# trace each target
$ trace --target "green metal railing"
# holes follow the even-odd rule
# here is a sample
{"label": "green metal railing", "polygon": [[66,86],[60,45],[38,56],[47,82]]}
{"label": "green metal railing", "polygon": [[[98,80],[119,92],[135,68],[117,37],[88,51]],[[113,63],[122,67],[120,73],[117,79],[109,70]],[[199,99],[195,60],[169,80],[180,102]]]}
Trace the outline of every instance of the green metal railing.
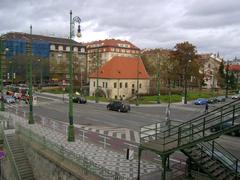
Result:
{"label": "green metal railing", "polygon": [[202,150],[214,159],[215,159],[221,162],[221,164],[225,166],[226,168],[230,169],[230,170],[235,177],[238,178],[240,177],[240,162],[238,158],[237,158],[229,152],[218,143],[214,141],[210,142],[205,142],[197,145],[202,149]]}
{"label": "green metal railing", "polygon": [[7,155],[13,168],[14,174],[16,178],[20,180],[22,179],[18,170],[14,157],[9,144],[6,136],[3,132],[2,122],[0,126],[0,131],[2,132],[5,146],[6,147]]}
{"label": "green metal railing", "polygon": [[232,154],[223,147],[218,143],[214,141],[206,141],[208,142],[203,142],[196,145],[201,149],[201,156],[202,158],[202,153],[206,153],[207,154],[212,158],[217,160],[220,161],[223,166],[225,166],[225,168],[229,169],[232,174],[237,178],[239,178],[240,174],[240,163],[239,159]]}
{"label": "green metal railing", "polygon": [[93,174],[97,176],[101,179],[114,180],[123,180],[127,178],[122,177],[119,173],[109,170],[98,164],[97,164],[83,155],[79,154],[67,149],[62,145],[60,145],[48,139],[47,139],[43,136],[41,136],[22,126],[18,124],[16,124],[17,131],[21,134],[30,139],[34,140],[34,142],[38,143],[49,149],[54,151],[55,152],[63,158],[65,158],[79,165],[83,169],[86,174],[89,173]]}
{"label": "green metal railing", "polygon": [[[165,126],[161,126],[157,125],[155,128],[153,124],[152,127],[148,125],[148,129],[141,128],[140,135],[140,143],[143,145],[149,144],[154,142],[156,148],[157,145],[158,150],[163,152],[168,151],[173,151],[177,149],[181,148],[185,146],[191,145],[194,143],[196,144],[204,140],[210,140],[216,138],[222,134],[238,129],[240,129],[240,124],[236,124],[236,120],[240,119],[240,101],[238,100],[231,103],[225,105],[210,112],[197,117],[189,121],[185,122],[173,127]],[[218,131],[213,133],[209,133],[209,130],[214,126],[220,126],[221,131]],[[230,123],[231,121],[231,126],[224,128],[225,123]],[[157,131],[155,130],[157,126]]]}

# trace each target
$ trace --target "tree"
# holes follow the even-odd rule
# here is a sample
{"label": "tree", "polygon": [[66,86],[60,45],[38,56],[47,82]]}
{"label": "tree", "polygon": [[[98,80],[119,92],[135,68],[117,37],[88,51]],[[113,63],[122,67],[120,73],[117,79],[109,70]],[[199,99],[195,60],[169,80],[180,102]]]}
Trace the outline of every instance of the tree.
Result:
{"label": "tree", "polygon": [[217,76],[218,84],[221,88],[224,88],[225,86],[225,80],[226,82],[225,78],[226,78],[224,67],[224,63],[225,62],[221,61],[218,72]]}
{"label": "tree", "polygon": [[229,83],[232,90],[233,88],[233,90],[237,88],[236,78],[235,77],[233,72],[231,72],[231,74],[229,78]]}
{"label": "tree", "polygon": [[183,81],[184,83],[184,103],[187,104],[187,94],[188,80],[190,80],[195,74],[195,76],[199,74],[199,70],[200,66],[198,62],[197,61],[197,57],[196,53],[197,53],[196,47],[188,42],[177,43],[172,54],[172,57],[175,61],[174,67],[173,68],[176,74],[177,73],[179,75],[180,81]]}

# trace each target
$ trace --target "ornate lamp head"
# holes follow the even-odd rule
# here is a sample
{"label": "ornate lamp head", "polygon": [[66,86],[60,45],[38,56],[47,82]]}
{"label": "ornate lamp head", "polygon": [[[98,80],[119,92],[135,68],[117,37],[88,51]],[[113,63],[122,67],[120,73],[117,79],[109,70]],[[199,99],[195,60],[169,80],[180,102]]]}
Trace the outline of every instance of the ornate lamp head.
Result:
{"label": "ornate lamp head", "polygon": [[80,23],[78,26],[77,34],[76,34],[79,39],[81,36],[81,32]]}

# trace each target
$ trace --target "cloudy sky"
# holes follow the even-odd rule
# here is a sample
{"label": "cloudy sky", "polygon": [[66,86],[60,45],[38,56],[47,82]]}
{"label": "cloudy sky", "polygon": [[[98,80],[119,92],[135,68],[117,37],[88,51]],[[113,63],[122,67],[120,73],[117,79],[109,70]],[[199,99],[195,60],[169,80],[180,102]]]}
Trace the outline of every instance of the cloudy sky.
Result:
{"label": "cloudy sky", "polygon": [[141,48],[173,48],[176,43],[187,41],[195,45],[199,53],[218,53],[226,59],[232,59],[236,56],[240,58],[240,0],[209,0],[205,1],[201,0],[110,0],[43,0],[39,1],[35,0],[0,0],[0,34],[11,31],[24,32],[29,32],[29,25],[33,24],[33,34],[51,35],[65,37],[69,37],[69,14],[70,8],[73,12],[73,16],[79,16],[82,20],[82,36],[81,41],[86,42],[93,40],[112,38],[117,38],[129,40]]}

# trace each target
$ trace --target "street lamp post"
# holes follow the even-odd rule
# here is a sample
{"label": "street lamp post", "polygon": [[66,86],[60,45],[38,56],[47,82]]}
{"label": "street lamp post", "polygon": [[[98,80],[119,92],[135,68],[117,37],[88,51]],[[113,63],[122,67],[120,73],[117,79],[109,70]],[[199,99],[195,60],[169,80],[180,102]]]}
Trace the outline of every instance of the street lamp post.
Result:
{"label": "street lamp post", "polygon": [[228,94],[229,84],[230,79],[229,81],[229,61],[227,62],[226,73],[226,85],[225,98],[228,98]]}
{"label": "street lamp post", "polygon": [[40,86],[42,86],[42,65],[41,61],[42,63],[41,59],[38,59],[38,60],[40,63]]}
{"label": "street lamp post", "polygon": [[99,101],[99,95],[98,97],[99,89],[99,47],[97,50],[97,88],[95,94],[95,102],[98,103]]}
{"label": "street lamp post", "polygon": [[2,61],[2,57],[7,50],[9,49],[6,48],[5,50],[2,39],[0,39],[0,82],[1,98],[1,105],[0,110],[3,111],[5,110],[3,99],[3,76]]}
{"label": "street lamp post", "polygon": [[138,58],[137,61],[137,85],[136,98],[136,106],[139,106],[139,64],[140,58]]}
{"label": "street lamp post", "polygon": [[189,59],[185,65],[184,74],[184,104],[187,104],[187,73],[188,63],[189,63],[192,61],[190,60]]}
{"label": "street lamp post", "polygon": [[157,90],[158,94],[157,99],[157,103],[160,104],[160,58],[158,53],[157,62]]}
{"label": "street lamp post", "polygon": [[[29,83],[28,81],[29,91],[29,119],[28,123],[30,124],[34,124],[33,113],[33,103],[32,88],[32,41],[30,36],[30,43],[28,45],[28,49],[27,47],[28,52],[29,64],[28,73]],[[30,25],[30,35],[32,35],[32,25]]]}
{"label": "street lamp post", "polygon": [[69,63],[69,67],[68,65],[69,71],[69,118],[68,135],[68,141],[75,141],[74,131],[73,118],[73,104],[72,100],[73,92],[73,74],[72,57],[73,46],[72,43],[72,39],[74,32],[74,24],[76,23],[80,24],[78,26],[78,31],[77,36],[80,37],[81,37],[81,32],[80,25],[81,19],[77,16],[76,15],[73,19],[72,16],[72,10],[70,10],[70,48]]}

